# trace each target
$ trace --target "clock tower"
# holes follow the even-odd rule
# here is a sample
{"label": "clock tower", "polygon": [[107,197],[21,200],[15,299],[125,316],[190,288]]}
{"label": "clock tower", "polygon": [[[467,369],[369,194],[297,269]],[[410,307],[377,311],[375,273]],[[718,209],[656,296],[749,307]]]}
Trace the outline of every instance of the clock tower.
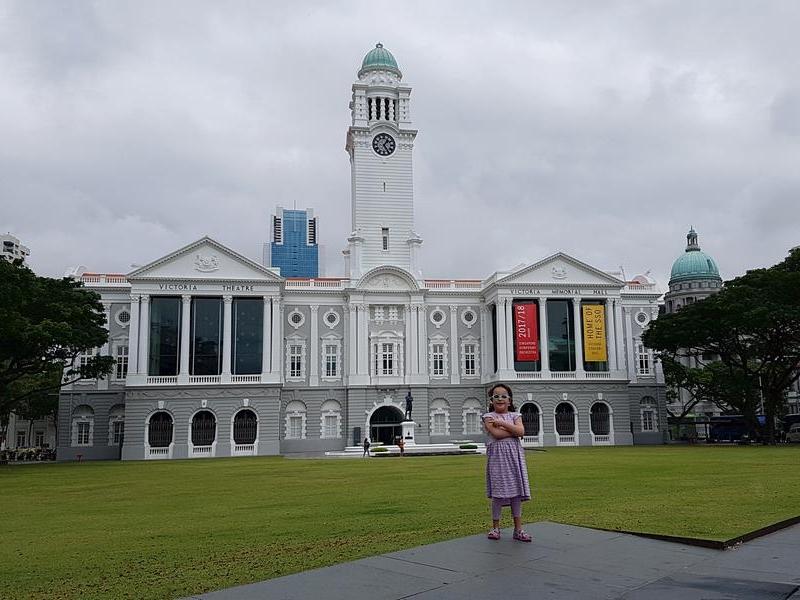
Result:
{"label": "clock tower", "polygon": [[352,87],[352,99],[350,103],[352,122],[348,130],[346,148],[351,162],[351,195],[352,231],[345,254],[350,278],[356,280],[375,267],[389,265],[406,269],[416,278],[421,278],[417,257],[418,249],[422,241],[413,230],[413,171],[412,166],[413,146],[417,131],[411,126],[410,101],[411,88],[402,84],[402,74],[393,55],[379,43],[364,57],[357,81]]}

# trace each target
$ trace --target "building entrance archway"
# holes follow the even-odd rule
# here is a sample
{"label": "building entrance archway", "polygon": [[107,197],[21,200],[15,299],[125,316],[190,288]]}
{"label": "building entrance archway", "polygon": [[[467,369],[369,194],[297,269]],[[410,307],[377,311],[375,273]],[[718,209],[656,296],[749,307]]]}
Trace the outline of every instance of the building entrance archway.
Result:
{"label": "building entrance archway", "polygon": [[393,406],[382,406],[375,410],[370,419],[370,438],[373,443],[394,444],[397,437],[402,436],[402,421],[404,416],[402,411],[398,408]]}

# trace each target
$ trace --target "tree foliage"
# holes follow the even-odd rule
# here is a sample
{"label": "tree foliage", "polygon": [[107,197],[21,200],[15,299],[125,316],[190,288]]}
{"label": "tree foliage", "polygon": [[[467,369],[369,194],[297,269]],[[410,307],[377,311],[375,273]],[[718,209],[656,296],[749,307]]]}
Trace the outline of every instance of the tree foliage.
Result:
{"label": "tree foliage", "polygon": [[796,249],[782,262],[772,267],[749,271],[744,275],[728,282],[720,292],[699,302],[685,306],[680,311],[659,317],[643,336],[643,343],[657,351],[665,366],[665,374],[672,372],[670,383],[680,385],[695,397],[706,399],[731,408],[755,421],[756,407],[762,400],[769,437],[773,435],[774,418],[783,416],[785,409],[785,391],[800,374],[800,250]]}
{"label": "tree foliage", "polygon": [[98,378],[109,373],[113,367],[114,359],[106,356],[94,356],[83,365],[76,365],[77,357],[105,344],[108,334],[105,324],[105,317],[99,295],[83,288],[81,283],[68,278],[56,279],[37,276],[20,262],[10,263],[0,260],[0,379],[0,420],[7,424],[8,413],[31,414],[52,408],[52,394],[63,386],[82,378]]}

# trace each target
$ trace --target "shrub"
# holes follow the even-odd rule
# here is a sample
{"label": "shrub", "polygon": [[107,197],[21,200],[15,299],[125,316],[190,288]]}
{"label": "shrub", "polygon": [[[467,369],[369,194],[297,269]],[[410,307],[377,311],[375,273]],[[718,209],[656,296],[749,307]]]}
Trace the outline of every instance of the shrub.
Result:
{"label": "shrub", "polygon": [[477,449],[477,445],[475,444],[462,444],[458,447],[463,450],[475,450]]}
{"label": "shrub", "polygon": [[374,448],[371,450],[376,453],[388,452],[389,451],[388,448],[381,446]]}

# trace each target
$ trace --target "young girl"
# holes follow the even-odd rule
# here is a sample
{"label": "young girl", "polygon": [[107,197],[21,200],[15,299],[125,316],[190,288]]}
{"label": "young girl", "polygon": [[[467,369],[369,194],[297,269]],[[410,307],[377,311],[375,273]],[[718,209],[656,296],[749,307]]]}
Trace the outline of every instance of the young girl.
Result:
{"label": "young girl", "polygon": [[489,395],[492,411],[483,415],[484,426],[487,432],[486,451],[487,458],[486,479],[486,496],[492,499],[492,513],[493,525],[488,535],[489,539],[500,540],[500,520],[502,506],[511,506],[514,525],[513,539],[524,542],[532,542],[532,537],[522,530],[521,511],[521,502],[531,499],[524,451],[520,439],[524,433],[524,427],[521,420],[521,414],[514,409],[512,389],[502,383],[490,388]]}

